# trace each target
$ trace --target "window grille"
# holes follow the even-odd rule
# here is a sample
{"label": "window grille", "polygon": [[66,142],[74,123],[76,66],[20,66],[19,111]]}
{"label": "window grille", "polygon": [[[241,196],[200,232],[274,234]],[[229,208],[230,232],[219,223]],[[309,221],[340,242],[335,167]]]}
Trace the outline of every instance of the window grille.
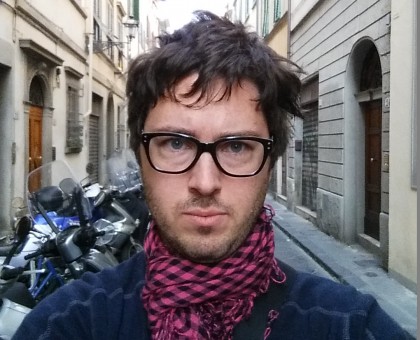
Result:
{"label": "window grille", "polygon": [[79,110],[79,91],[76,87],[69,85],[67,88],[67,116],[66,139],[66,153],[78,153],[82,150],[83,142],[83,127]]}

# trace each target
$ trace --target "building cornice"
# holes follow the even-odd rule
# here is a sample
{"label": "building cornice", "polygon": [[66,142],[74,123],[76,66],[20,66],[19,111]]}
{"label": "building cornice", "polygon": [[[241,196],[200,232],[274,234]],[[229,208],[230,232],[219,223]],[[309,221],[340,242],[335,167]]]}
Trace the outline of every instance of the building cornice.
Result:
{"label": "building cornice", "polygon": [[19,45],[21,49],[25,50],[28,54],[36,55],[47,61],[55,66],[59,66],[63,64],[63,59],[60,58],[43,47],[32,40],[28,39],[20,39],[19,41]]}
{"label": "building cornice", "polygon": [[[63,30],[50,20],[43,15],[31,5],[27,2],[23,0],[16,0],[16,13],[24,19],[29,22],[52,40],[65,48],[69,50],[80,60],[85,63],[87,62],[87,54],[82,47],[79,46],[75,43],[72,40],[68,35],[63,32]],[[82,9],[77,5],[77,9]]]}

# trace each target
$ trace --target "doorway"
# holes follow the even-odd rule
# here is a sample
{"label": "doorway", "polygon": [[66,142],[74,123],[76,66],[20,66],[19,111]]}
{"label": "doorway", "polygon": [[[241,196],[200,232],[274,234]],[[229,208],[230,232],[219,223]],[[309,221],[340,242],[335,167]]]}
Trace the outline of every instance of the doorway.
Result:
{"label": "doorway", "polygon": [[[29,98],[31,105],[29,108],[29,141],[28,168],[28,172],[33,171],[42,165],[43,161],[43,109],[44,99],[42,87],[42,81],[37,75],[31,82]],[[28,184],[28,190],[33,191],[40,187],[40,176],[31,176],[31,180]]]}
{"label": "doorway", "polygon": [[[29,112],[29,152],[28,167],[28,171],[31,172],[36,169],[42,165],[42,108],[35,106],[31,106]],[[28,184],[29,188],[28,188],[31,192],[35,190],[40,187],[40,176],[31,177],[31,181]]]}
{"label": "doorway", "polygon": [[364,228],[364,233],[379,241],[379,218],[381,210],[381,168],[382,160],[381,156],[382,116],[382,106],[381,99],[369,102],[363,103],[362,108],[365,119],[365,205]]}

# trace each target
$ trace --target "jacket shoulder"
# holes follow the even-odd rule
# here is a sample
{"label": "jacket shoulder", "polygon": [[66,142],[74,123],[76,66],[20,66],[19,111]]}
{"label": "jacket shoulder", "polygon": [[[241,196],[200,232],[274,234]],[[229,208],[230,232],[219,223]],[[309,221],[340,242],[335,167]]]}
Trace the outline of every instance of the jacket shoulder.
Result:
{"label": "jacket shoulder", "polygon": [[332,280],[307,273],[296,271],[282,262],[280,266],[287,276],[285,287],[287,291],[285,300],[279,309],[279,319],[273,324],[272,331],[273,335],[272,339],[276,338],[275,334],[283,334],[282,339],[338,339],[407,339],[406,333],[379,305],[374,297],[360,292],[353,287]]}
{"label": "jacket shoulder", "polygon": [[[146,318],[145,311],[141,308],[140,293],[141,288],[144,284],[145,262],[143,254],[139,254],[112,268],[105,269],[98,273],[86,273],[79,279],[65,285],[39,303],[26,317],[16,333],[14,339],[50,338],[59,339],[78,338],[91,339],[119,339],[124,334],[129,337],[141,331],[140,323]],[[134,325],[139,325],[134,329],[130,329]]]}

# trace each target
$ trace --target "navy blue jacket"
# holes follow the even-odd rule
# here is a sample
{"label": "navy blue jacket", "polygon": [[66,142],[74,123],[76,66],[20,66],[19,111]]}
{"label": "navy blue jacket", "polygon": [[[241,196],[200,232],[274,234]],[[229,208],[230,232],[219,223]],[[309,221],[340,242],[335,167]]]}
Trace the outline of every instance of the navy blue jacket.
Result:
{"label": "navy blue jacket", "polygon": [[[141,253],[114,268],[105,270],[97,274],[87,273],[82,278],[66,285],[44,300],[26,317],[13,339],[17,340],[30,339],[80,339],[121,340],[134,339],[143,340],[150,339],[146,312],[141,303],[141,290],[145,282],[145,253]],[[361,294],[352,287],[336,283],[330,280],[309,274],[295,271],[283,264],[282,268],[288,278],[285,286],[285,298],[276,309],[279,313],[277,319],[272,322],[268,340],[280,339],[285,340],[335,339],[340,340],[366,339],[391,340],[406,339],[405,333],[379,306],[372,296]]]}

